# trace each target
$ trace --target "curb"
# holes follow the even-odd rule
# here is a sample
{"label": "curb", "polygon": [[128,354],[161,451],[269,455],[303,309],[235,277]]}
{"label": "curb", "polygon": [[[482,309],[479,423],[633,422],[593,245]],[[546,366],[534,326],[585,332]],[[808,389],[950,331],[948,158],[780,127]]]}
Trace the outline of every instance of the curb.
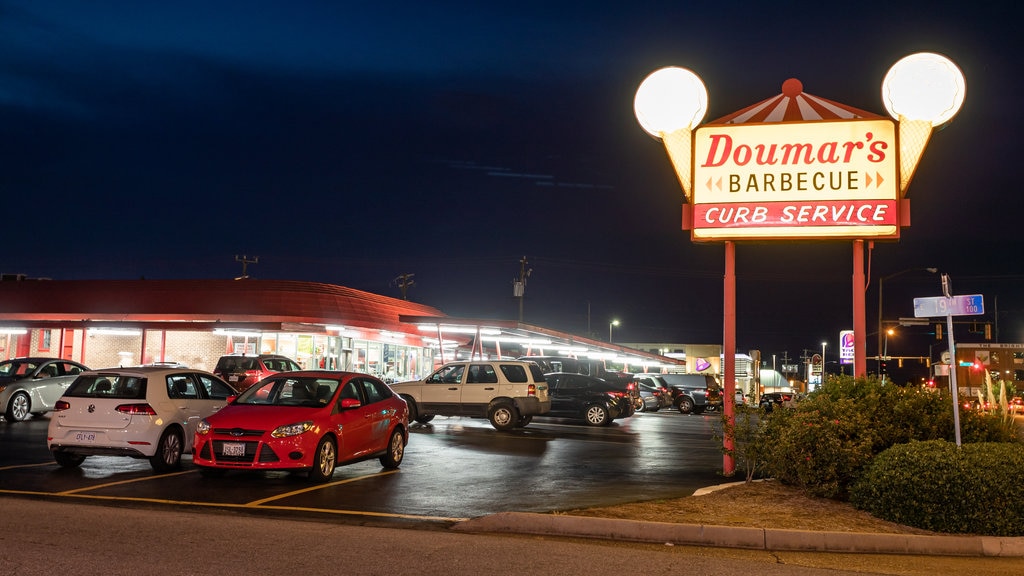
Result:
{"label": "curb", "polygon": [[459,522],[450,528],[455,531],[474,533],[511,533],[590,538],[650,543],[786,551],[887,554],[1007,557],[1024,557],[1024,537],[1011,537],[881,534],[877,533],[824,532],[669,523],[518,512],[503,512]]}

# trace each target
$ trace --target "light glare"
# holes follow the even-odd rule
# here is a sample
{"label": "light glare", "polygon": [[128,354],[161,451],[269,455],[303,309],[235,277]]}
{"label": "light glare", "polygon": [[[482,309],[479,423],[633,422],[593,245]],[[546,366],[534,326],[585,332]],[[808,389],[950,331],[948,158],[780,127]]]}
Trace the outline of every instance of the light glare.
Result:
{"label": "light glare", "polygon": [[659,138],[678,130],[691,129],[702,121],[707,109],[708,99],[706,88],[698,76],[689,70],[677,67],[666,67],[652,73],[639,85],[634,102],[634,110],[641,127],[650,134]]}
{"label": "light glare", "polygon": [[959,110],[963,103],[966,89],[964,76],[958,67],[950,60],[938,54],[930,53],[917,53],[903,58],[891,67],[882,82],[882,97],[884,105],[891,116],[897,119],[928,121],[934,126],[939,126],[949,121]]}

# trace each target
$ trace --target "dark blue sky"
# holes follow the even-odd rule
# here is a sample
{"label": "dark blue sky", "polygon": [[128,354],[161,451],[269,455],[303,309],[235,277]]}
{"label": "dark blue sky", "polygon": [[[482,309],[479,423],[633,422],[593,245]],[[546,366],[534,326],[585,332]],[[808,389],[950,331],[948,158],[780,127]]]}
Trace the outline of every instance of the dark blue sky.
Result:
{"label": "dark blue sky", "polygon": [[[49,278],[226,278],[242,273],[236,254],[260,257],[247,271],[256,278],[329,282],[399,297],[393,278],[415,273],[409,297],[454,315],[514,319],[518,312],[511,285],[524,255],[531,267],[523,320],[571,332],[606,337],[610,318],[621,319],[616,340],[721,341],[722,245],[694,245],[679,228],[681,195],[663,148],[640,129],[631,110],[636,87],[648,73],[667,64],[691,68],[708,85],[709,121],[776,94],[786,78],[799,77],[808,93],[883,114],[879,87],[888,67],[911,52],[936,51],[956,61],[968,79],[965,107],[951,125],[935,134],[910,188],[913,222],[898,241],[873,250],[873,276],[933,265],[952,275],[955,293],[984,293],[989,311],[998,306],[1002,340],[1024,340],[1020,224],[1021,44],[1016,26],[1021,9],[1005,2],[862,2],[839,6],[820,2],[272,2],[0,1],[0,183],[6,232],[0,271]],[[852,322],[849,241],[742,245],[737,248],[739,347],[792,356],[835,340]],[[938,278],[908,273],[885,284],[885,317],[912,316],[912,297],[939,294]],[[909,351],[890,341],[890,354],[923,355],[929,342],[921,338]],[[868,330],[873,330],[878,295],[868,290]]]}

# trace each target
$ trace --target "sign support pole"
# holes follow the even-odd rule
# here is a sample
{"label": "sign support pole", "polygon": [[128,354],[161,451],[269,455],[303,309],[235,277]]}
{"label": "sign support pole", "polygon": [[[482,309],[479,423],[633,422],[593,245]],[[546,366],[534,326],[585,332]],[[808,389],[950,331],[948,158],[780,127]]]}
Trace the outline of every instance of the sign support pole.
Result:
{"label": "sign support pole", "polygon": [[959,407],[958,388],[956,379],[957,365],[953,332],[953,318],[952,314],[947,314],[947,330],[949,345],[950,369],[950,387],[953,400],[953,409],[955,433],[955,439],[957,447],[961,447],[961,435],[960,430]]}

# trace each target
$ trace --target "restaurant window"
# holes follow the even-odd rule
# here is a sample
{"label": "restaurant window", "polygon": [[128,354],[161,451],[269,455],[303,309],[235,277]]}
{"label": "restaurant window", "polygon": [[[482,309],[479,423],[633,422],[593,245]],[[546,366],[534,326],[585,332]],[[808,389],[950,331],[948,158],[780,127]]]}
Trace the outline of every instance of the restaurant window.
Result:
{"label": "restaurant window", "polygon": [[38,351],[45,352],[51,350],[51,345],[52,331],[48,329],[40,330]]}

